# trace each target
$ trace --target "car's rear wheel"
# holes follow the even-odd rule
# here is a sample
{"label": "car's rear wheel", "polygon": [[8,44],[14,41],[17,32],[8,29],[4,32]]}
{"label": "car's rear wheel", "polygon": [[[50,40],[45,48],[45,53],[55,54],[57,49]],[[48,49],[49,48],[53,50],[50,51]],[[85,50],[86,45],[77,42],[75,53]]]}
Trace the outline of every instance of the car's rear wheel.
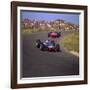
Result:
{"label": "car's rear wheel", "polygon": [[58,52],[62,51],[60,49],[60,45],[58,43],[56,46],[56,51]]}

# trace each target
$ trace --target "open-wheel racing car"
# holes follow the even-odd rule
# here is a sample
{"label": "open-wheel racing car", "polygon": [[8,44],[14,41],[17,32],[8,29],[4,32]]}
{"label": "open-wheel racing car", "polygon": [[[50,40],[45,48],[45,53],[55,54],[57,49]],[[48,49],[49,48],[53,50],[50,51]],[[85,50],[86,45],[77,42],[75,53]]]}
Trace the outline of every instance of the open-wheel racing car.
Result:
{"label": "open-wheel racing car", "polygon": [[60,50],[60,45],[56,43],[54,42],[56,41],[50,40],[46,40],[45,42],[41,42],[39,38],[37,41],[36,39],[36,46],[38,49],[39,47],[41,51],[52,51],[59,52]]}
{"label": "open-wheel racing car", "polygon": [[49,32],[48,35],[48,37],[57,38],[59,38],[61,36],[61,32]]}

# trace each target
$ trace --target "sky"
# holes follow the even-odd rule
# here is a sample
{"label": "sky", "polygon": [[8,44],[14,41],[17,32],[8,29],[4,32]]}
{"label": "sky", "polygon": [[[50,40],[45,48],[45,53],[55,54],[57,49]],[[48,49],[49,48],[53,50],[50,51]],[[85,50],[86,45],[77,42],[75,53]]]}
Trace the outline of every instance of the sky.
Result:
{"label": "sky", "polygon": [[26,17],[27,18],[33,20],[33,19],[40,20],[53,21],[57,19],[61,19],[67,21],[65,22],[69,22],[77,25],[79,24],[79,14],[74,13],[76,14],[72,13],[74,14],[70,13],[57,13],[59,14],[55,13],[51,13],[39,12],[25,11],[21,11],[21,16],[23,21]]}

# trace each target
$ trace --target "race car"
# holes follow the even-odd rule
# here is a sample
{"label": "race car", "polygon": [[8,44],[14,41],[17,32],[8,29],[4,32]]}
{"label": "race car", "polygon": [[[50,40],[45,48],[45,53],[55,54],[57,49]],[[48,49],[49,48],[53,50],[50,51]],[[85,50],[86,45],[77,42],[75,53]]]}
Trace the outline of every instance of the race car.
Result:
{"label": "race car", "polygon": [[53,40],[46,40],[45,42],[41,42],[39,38],[37,41],[36,39],[36,46],[38,49],[39,47],[41,51],[53,51],[57,52],[62,51],[60,49],[60,45],[55,43]]}
{"label": "race car", "polygon": [[59,38],[61,36],[61,32],[49,32],[48,35],[48,37],[57,38]]}

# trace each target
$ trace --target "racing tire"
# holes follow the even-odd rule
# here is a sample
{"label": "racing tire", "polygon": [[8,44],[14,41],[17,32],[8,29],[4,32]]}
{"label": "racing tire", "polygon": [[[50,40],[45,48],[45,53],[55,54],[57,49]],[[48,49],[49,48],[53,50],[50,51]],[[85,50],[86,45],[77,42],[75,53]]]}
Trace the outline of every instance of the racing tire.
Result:
{"label": "racing tire", "polygon": [[50,37],[50,34],[48,34],[48,37]]}
{"label": "racing tire", "polygon": [[62,51],[60,49],[60,45],[58,44],[56,44],[56,51],[58,52]]}
{"label": "racing tire", "polygon": [[48,35],[49,38],[52,32],[49,32]]}
{"label": "racing tire", "polygon": [[42,44],[40,44],[40,50],[43,51],[44,51],[44,45]]}
{"label": "racing tire", "polygon": [[36,39],[36,47],[39,48],[40,48],[40,43],[42,42],[38,39],[37,41]]}
{"label": "racing tire", "polygon": [[39,48],[40,48],[40,44],[36,42],[36,47]]}
{"label": "racing tire", "polygon": [[58,32],[57,35],[58,38],[61,37],[61,32]]}

